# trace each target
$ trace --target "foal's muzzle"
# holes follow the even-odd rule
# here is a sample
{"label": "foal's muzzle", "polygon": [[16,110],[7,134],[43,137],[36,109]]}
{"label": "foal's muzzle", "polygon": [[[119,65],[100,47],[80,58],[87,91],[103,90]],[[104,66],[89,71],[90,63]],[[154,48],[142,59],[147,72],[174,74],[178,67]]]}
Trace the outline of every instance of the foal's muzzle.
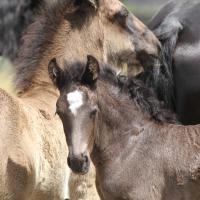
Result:
{"label": "foal's muzzle", "polygon": [[72,170],[74,173],[81,174],[86,174],[89,170],[90,163],[89,158],[87,155],[88,154],[83,153],[85,154],[78,155],[80,156],[70,155],[68,157],[68,165]]}

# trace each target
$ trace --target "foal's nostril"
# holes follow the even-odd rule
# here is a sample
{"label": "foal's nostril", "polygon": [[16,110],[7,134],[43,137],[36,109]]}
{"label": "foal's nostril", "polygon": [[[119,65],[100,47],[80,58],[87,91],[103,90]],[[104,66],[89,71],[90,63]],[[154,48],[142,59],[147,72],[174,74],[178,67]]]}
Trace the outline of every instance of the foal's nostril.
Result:
{"label": "foal's nostril", "polygon": [[89,160],[87,154],[85,152],[83,155],[82,153],[83,161],[86,163],[88,163]]}
{"label": "foal's nostril", "polygon": [[84,156],[84,160],[87,164],[88,163],[88,159],[89,161],[88,156]]}
{"label": "foal's nostril", "polygon": [[86,155],[84,156],[83,157],[82,170],[82,171],[87,172],[89,168],[90,163],[89,160],[88,156]]}

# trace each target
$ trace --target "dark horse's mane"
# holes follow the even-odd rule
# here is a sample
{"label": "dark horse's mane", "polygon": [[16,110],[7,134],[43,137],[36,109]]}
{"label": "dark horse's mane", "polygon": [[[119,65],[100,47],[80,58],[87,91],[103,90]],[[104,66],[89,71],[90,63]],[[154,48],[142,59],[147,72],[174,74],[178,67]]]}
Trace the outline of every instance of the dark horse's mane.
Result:
{"label": "dark horse's mane", "polygon": [[[178,6],[176,4],[181,5],[182,0],[177,1],[171,1],[166,4],[155,16],[151,21],[148,26],[152,30],[156,36],[160,41],[162,45],[161,52],[161,64],[159,68],[153,66],[144,72],[140,74],[137,78],[143,81],[148,87],[152,87],[155,91],[159,99],[164,102],[167,108],[173,111],[175,110],[175,104],[174,106],[175,101],[174,86],[173,71],[172,67],[173,63],[173,55],[175,50],[179,35],[183,27],[179,20],[174,16],[174,8]],[[184,1],[187,2],[187,0]]]}
{"label": "dark horse's mane", "polygon": [[[125,77],[126,76],[117,75],[116,70],[115,70],[110,66],[106,64],[102,64],[101,68],[100,73],[99,79],[108,82],[113,85],[119,88],[121,92],[121,93],[125,93],[139,106],[142,111],[147,113],[157,122],[163,123],[164,122],[173,123],[177,123],[177,120],[175,114],[169,110],[166,109],[163,102],[159,101],[153,89],[146,86],[142,81],[137,79],[133,76]],[[66,71],[66,74],[70,74],[70,80],[74,81],[75,82],[81,82],[80,78],[82,73],[84,69],[84,65],[80,63],[75,63],[77,64],[72,65],[69,70]],[[63,78],[63,82],[67,81],[65,79],[67,75]],[[63,85],[67,83],[61,83]]]}
{"label": "dark horse's mane", "polygon": [[27,26],[32,23],[33,19],[34,13],[38,9],[39,9],[41,2],[41,0],[8,0],[1,0],[0,3],[0,53],[1,57],[2,55],[7,57],[13,60],[17,57],[18,49],[20,45],[20,41],[22,34]]}

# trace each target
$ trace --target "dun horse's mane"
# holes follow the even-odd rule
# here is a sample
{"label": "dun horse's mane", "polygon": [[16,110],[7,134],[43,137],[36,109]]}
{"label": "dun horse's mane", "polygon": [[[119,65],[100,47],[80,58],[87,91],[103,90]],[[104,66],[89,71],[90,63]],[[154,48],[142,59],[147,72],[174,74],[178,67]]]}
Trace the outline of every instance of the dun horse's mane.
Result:
{"label": "dun horse's mane", "polygon": [[24,35],[22,40],[22,44],[19,53],[19,58],[15,65],[17,65],[16,70],[16,78],[15,76],[16,89],[21,92],[29,88],[31,84],[31,80],[35,73],[37,69],[39,63],[47,47],[52,44],[52,38],[57,30],[64,12],[67,6],[68,1],[63,1],[61,0],[54,4],[41,10],[40,14],[34,18],[33,22],[27,29]]}
{"label": "dun horse's mane", "polygon": [[[101,67],[99,79],[108,82],[114,86],[118,87],[123,95],[123,93],[126,93],[134,102],[134,103],[138,105],[142,111],[148,113],[155,121],[163,123],[164,122],[173,123],[177,123],[177,120],[175,114],[171,112],[172,111],[166,109],[163,102],[159,101],[153,89],[148,87],[140,80],[132,76],[127,77],[123,76],[117,75],[116,70],[115,70],[110,66],[106,64],[102,64]],[[72,81],[76,82],[80,82],[80,74],[82,74],[84,65],[80,63],[76,63],[67,71],[71,76]],[[63,84],[66,84],[66,79],[65,81],[63,77]]]}

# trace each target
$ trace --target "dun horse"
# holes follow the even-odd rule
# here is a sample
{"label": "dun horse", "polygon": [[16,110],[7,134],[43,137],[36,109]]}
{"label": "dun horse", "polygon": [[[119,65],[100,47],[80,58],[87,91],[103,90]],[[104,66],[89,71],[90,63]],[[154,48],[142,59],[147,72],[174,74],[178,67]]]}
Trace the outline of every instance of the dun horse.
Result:
{"label": "dun horse", "polygon": [[[47,67],[50,60],[55,56],[61,65],[65,60],[69,64],[78,57],[80,60],[85,61],[85,53],[89,54],[93,53],[98,59],[113,64],[127,63],[131,65],[134,63],[144,63],[151,64],[158,63],[159,57],[160,46],[159,42],[153,34],[136,18],[130,13],[127,10],[121,2],[117,0],[68,0],[54,4],[52,8],[42,12],[42,15],[37,17],[32,25],[27,29],[26,34],[23,39],[24,43],[20,50],[18,66],[16,70],[16,88],[18,91],[18,97],[14,97],[0,90],[0,122],[1,126],[0,135],[0,153],[1,157],[0,170],[0,199],[9,200],[59,200],[67,198],[68,180],[69,169],[67,166],[67,155],[68,151],[65,137],[60,120],[55,115],[55,104],[58,97],[58,92],[53,85],[48,75],[48,71]],[[94,185],[94,174],[92,171],[91,175],[83,176],[76,176],[72,175],[69,183],[70,191],[70,199],[98,200]]]}
{"label": "dun horse", "polygon": [[[86,67],[79,63],[75,64],[77,70],[74,71],[75,67],[65,71],[61,70],[54,60],[49,64],[49,71],[53,81],[60,90],[60,96],[57,102],[57,112],[63,124],[69,149],[68,163],[70,167],[75,173],[82,174],[87,173],[90,163],[90,157],[96,168],[96,183],[99,194],[102,200],[115,200],[119,199],[136,200],[169,200],[174,199],[179,200],[183,199],[200,200],[200,126],[184,126],[167,123],[174,122],[173,114],[170,119],[170,113],[163,109],[161,104],[156,100],[152,91],[144,87],[141,83],[130,77],[127,81],[121,83],[113,71],[109,68],[100,68],[98,62],[94,57],[88,56],[88,61]],[[155,117],[144,110],[149,110],[148,105],[157,106],[159,115],[163,115],[163,121],[159,123]],[[154,104],[149,104],[147,99],[151,99]]]}

